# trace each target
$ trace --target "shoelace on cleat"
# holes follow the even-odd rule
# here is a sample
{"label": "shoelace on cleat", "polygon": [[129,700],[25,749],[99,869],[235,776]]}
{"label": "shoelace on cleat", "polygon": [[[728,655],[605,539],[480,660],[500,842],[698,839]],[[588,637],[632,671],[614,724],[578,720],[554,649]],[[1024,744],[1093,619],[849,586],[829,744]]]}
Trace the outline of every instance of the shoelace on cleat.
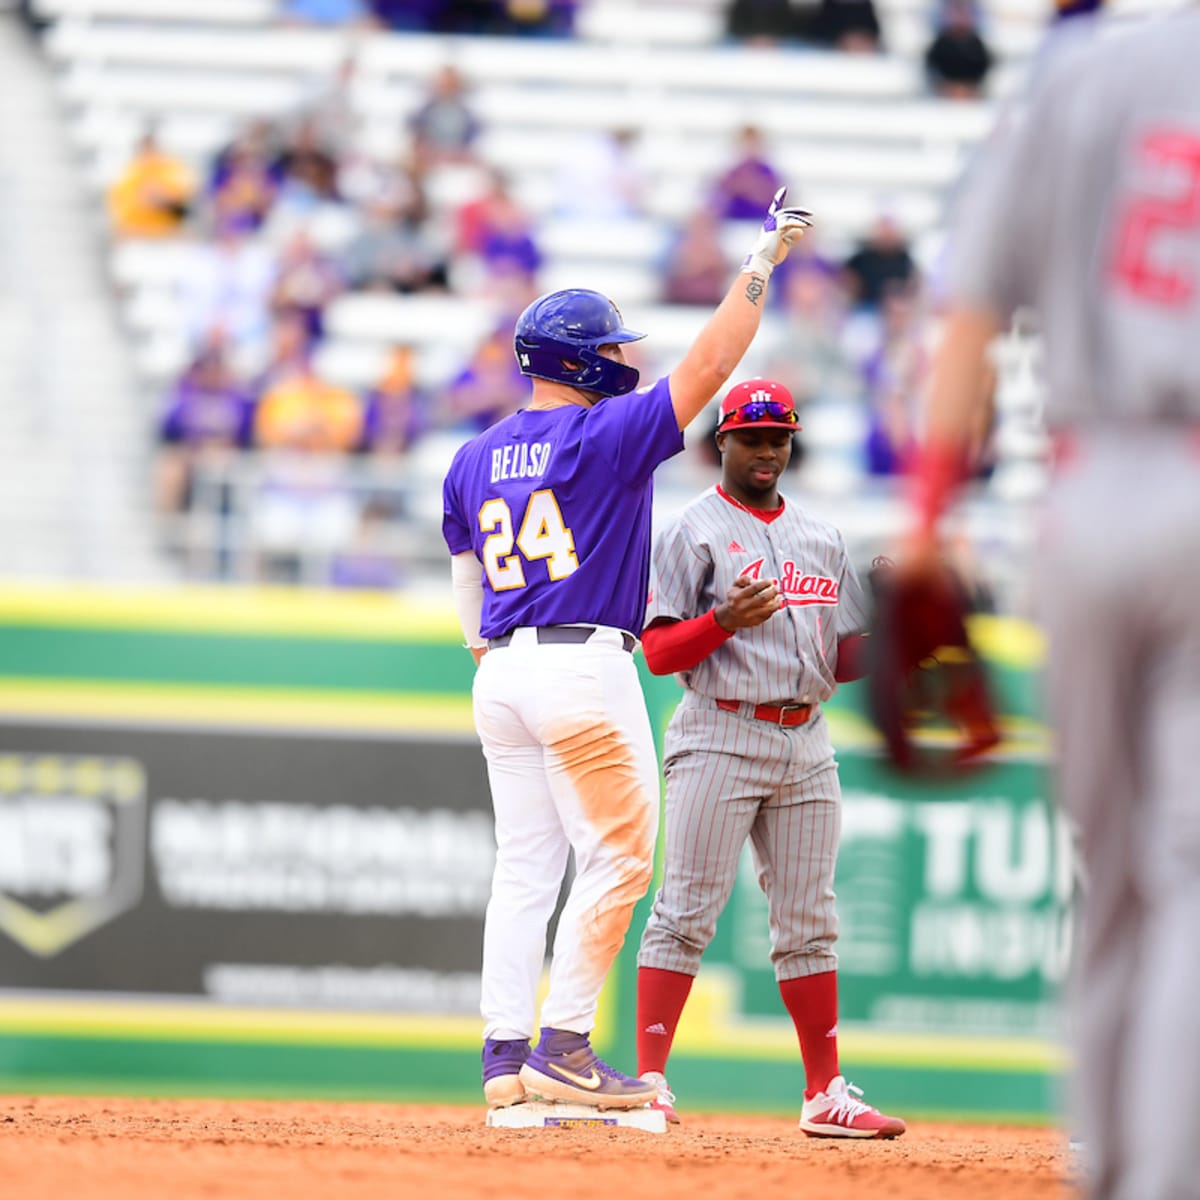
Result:
{"label": "shoelace on cleat", "polygon": [[846,1083],[845,1091],[826,1097],[832,1101],[832,1106],[824,1116],[838,1122],[850,1123],[857,1116],[874,1111],[871,1106],[856,1098],[863,1095],[862,1089],[852,1084]]}

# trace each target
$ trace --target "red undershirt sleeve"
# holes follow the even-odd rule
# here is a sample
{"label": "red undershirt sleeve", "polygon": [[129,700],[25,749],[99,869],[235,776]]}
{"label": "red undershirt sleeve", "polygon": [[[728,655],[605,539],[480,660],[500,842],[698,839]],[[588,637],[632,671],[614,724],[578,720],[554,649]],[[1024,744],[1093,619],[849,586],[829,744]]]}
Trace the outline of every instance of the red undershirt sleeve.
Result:
{"label": "red undershirt sleeve", "polygon": [[867,636],[862,634],[843,637],[838,642],[838,655],[835,679],[838,683],[851,682],[868,674],[867,648]]}
{"label": "red undershirt sleeve", "polygon": [[689,670],[695,666],[733,635],[721,627],[715,618],[715,609],[698,617],[681,621],[668,621],[655,624],[643,631],[641,641],[647,664],[654,675],[667,675]]}

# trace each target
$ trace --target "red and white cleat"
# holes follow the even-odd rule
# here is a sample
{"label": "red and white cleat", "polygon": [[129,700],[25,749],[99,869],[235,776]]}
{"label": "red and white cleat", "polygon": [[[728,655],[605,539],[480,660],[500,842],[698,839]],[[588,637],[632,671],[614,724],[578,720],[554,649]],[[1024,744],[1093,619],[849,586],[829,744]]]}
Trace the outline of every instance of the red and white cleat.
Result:
{"label": "red and white cleat", "polygon": [[904,1120],[883,1114],[860,1100],[862,1091],[838,1075],[828,1084],[825,1091],[804,1102],[799,1127],[809,1136],[819,1137],[888,1139],[905,1133],[906,1127]]}
{"label": "red and white cleat", "polygon": [[649,1108],[662,1112],[669,1124],[680,1124],[680,1119],[674,1107],[675,1096],[668,1086],[665,1076],[658,1072],[645,1072],[640,1077],[643,1081],[654,1084],[657,1089],[657,1097],[650,1103]]}

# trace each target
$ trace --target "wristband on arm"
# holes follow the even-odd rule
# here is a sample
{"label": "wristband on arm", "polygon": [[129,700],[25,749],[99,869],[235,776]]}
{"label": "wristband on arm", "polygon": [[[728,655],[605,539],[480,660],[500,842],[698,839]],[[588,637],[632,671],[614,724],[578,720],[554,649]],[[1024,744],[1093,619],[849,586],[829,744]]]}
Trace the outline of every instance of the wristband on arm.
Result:
{"label": "wristband on arm", "polygon": [[944,441],[926,440],[918,450],[909,473],[909,491],[919,533],[926,535],[932,535],[953,494],[966,477],[966,456],[963,448]]}

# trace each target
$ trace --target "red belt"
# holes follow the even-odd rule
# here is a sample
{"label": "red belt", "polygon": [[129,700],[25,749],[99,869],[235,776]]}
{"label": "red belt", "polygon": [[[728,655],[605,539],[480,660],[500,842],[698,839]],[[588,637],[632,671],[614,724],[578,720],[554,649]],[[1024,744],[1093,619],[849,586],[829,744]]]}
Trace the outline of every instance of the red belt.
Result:
{"label": "red belt", "polygon": [[[780,705],[759,704],[753,707],[749,715],[756,719],[769,722],[784,727],[792,727],[806,724],[815,712],[817,705],[809,703],[791,703]],[[743,711],[743,703],[735,700],[723,700],[719,699],[714,702],[722,710],[738,713]]]}

